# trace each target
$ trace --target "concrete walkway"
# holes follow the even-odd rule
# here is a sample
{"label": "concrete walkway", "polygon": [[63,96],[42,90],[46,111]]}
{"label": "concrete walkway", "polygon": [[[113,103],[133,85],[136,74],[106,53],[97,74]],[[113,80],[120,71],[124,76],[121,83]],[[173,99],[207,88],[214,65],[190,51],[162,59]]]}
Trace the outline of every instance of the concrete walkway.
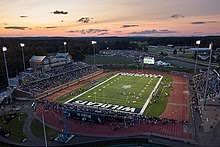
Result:
{"label": "concrete walkway", "polygon": [[34,120],[33,113],[31,109],[24,109],[24,111],[27,115],[28,113],[28,118],[26,119],[23,127],[23,131],[27,137],[27,141],[28,140],[25,144],[26,145],[33,145],[33,144],[37,146],[42,146],[44,143],[44,141],[36,137],[32,134],[31,127],[32,121]]}
{"label": "concrete walkway", "polygon": [[[19,110],[19,113],[24,113],[28,115],[29,116],[25,119],[23,127],[23,132],[27,138],[27,142],[23,143],[19,142],[15,142],[6,138],[2,136],[0,136],[0,141],[5,143],[7,144],[11,144],[17,146],[34,146],[32,145],[39,146],[44,146],[44,141],[36,137],[32,134],[31,127],[32,121],[35,119],[31,108],[31,102],[29,103],[25,102],[27,103],[25,105],[21,105],[23,104],[21,103],[16,104],[18,103],[12,104],[18,106]],[[7,106],[2,113],[5,113],[10,111],[11,110],[11,106]]]}

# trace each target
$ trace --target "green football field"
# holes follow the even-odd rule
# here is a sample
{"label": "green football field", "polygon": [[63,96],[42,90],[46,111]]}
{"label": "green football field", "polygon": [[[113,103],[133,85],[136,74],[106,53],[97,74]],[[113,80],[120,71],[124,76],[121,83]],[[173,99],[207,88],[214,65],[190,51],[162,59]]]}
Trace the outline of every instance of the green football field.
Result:
{"label": "green football field", "polygon": [[102,83],[77,96],[75,100],[83,100],[108,104],[113,104],[132,107],[141,109],[156,85],[160,78],[158,77],[143,77],[145,76],[140,77],[132,76],[118,75],[114,77],[113,77]]}

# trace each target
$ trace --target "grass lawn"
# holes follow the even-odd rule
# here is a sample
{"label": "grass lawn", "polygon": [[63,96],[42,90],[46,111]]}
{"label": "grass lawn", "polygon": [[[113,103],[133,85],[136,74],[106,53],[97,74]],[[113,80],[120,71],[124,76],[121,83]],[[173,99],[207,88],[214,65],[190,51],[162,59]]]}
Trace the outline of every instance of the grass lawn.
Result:
{"label": "grass lawn", "polygon": [[[97,55],[96,54],[95,59],[96,64],[131,64],[135,62],[131,59],[125,58],[126,57],[115,56],[111,57],[113,56],[103,56]],[[92,60],[94,59],[92,55],[88,55],[87,57],[86,55],[85,61],[86,63],[93,64],[94,61]]]}
{"label": "grass lawn", "polygon": [[162,50],[163,51],[165,52],[165,48],[163,47],[148,47],[148,52],[151,53],[156,54],[160,54]]}
{"label": "grass lawn", "polygon": [[[35,136],[41,139],[44,139],[43,125],[42,124],[40,121],[35,119],[35,121],[34,119],[31,125],[31,130],[34,136]],[[50,128],[46,126],[46,131],[47,139],[52,140],[56,137],[58,133],[57,131]]]}
{"label": "grass lawn", "polygon": [[12,141],[20,143],[25,137],[25,134],[23,132],[23,127],[25,120],[27,117],[28,116],[24,113],[16,113],[14,114],[15,118],[8,119],[10,118],[7,117],[6,119],[6,116],[10,116],[11,115],[7,114],[5,116],[1,116],[0,119],[0,126],[7,131],[11,132],[10,133],[10,135],[8,139],[12,140]]}
{"label": "grass lawn", "polygon": [[167,103],[171,88],[170,87],[170,86],[172,82],[172,78],[167,76],[165,76],[161,82],[161,84],[159,86],[158,91],[156,95],[151,101],[144,113],[145,115],[159,117],[164,111],[166,107]]}
{"label": "grass lawn", "polygon": [[184,54],[180,53],[175,56],[184,58],[193,59],[193,56],[195,55],[186,53]]}
{"label": "grass lawn", "polygon": [[[142,108],[147,99],[157,83],[159,79],[160,78],[148,77],[141,77],[129,76],[119,75],[115,77],[106,82],[78,97],[77,99],[86,100],[93,102],[99,102],[109,104],[115,104],[119,105],[132,107],[137,108]],[[72,98],[74,97],[73,95]]]}
{"label": "grass lawn", "polygon": [[0,142],[0,147],[11,147],[11,145],[4,143]]}

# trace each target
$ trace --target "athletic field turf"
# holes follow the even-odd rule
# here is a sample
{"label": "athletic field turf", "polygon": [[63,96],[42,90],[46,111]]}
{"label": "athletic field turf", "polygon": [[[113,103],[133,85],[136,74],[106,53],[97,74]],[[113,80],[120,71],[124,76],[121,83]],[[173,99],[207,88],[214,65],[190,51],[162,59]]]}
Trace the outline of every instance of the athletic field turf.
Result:
{"label": "athletic field turf", "polygon": [[154,89],[158,82],[160,78],[161,77],[151,77],[141,76],[121,75],[120,74],[112,77],[101,83],[90,89],[75,97],[69,98],[70,100],[66,103],[70,103],[78,100],[82,100],[86,101],[93,102],[108,104],[112,104],[116,105],[125,106],[141,109],[144,105],[151,93]]}

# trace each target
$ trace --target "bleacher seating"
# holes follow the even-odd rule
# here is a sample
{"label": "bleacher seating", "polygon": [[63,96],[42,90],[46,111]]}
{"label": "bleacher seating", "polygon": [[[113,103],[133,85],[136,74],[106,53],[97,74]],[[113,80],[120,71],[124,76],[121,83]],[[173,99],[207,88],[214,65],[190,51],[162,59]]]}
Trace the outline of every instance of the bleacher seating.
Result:
{"label": "bleacher seating", "polygon": [[32,95],[37,95],[44,92],[48,90],[59,86],[64,84],[78,79],[84,76],[94,72],[98,69],[97,68],[93,66],[87,64],[83,62],[74,62],[72,63],[60,66],[54,67],[50,70],[46,71],[39,71],[31,73],[21,73],[20,76],[21,84],[18,88],[22,90],[34,94]]}

